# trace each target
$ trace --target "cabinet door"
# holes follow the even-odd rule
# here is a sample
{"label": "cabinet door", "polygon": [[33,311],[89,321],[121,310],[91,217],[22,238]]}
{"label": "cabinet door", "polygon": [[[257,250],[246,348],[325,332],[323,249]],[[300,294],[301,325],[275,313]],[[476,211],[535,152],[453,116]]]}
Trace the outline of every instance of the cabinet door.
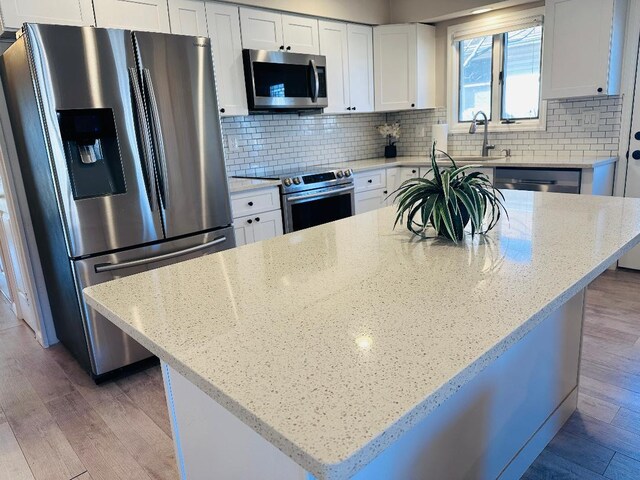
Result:
{"label": "cabinet door", "polygon": [[104,28],[119,28],[144,31],[170,33],[170,25],[167,0],[94,0],[94,6],[96,21],[96,26]]}
{"label": "cabinet door", "polygon": [[364,213],[384,207],[385,205],[386,194],[384,193],[385,189],[379,189],[355,193],[355,213],[358,214]]}
{"label": "cabinet door", "polygon": [[26,22],[52,24],[87,26],[95,24],[91,0],[58,0],[54,1],[38,0],[0,0],[0,9],[2,20],[2,31],[16,31]]}
{"label": "cabinet door", "polygon": [[349,79],[349,59],[347,25],[343,23],[323,21],[319,21],[320,50],[320,54],[326,56],[327,70],[327,82],[328,106],[324,110],[325,113],[345,113],[351,110],[349,91],[350,80]]}
{"label": "cabinet door", "polygon": [[[237,247],[255,242],[253,220],[251,217],[240,217],[238,218],[234,218],[234,230],[236,241],[236,245]],[[251,220],[251,223],[248,221]]]}
{"label": "cabinet door", "polygon": [[547,0],[545,8],[544,54],[543,83],[542,88],[543,98],[562,98],[597,95],[599,93],[608,94],[609,56],[614,7],[614,0]]}
{"label": "cabinet door", "polygon": [[400,172],[400,168],[388,168],[386,172],[386,182],[387,187],[385,190],[385,205],[389,206],[393,204],[393,200],[396,194],[394,193],[400,185],[399,176]]}
{"label": "cabinet door", "polygon": [[350,105],[352,109],[358,112],[370,112],[374,111],[374,74],[373,51],[373,28],[368,26],[354,25],[349,24],[347,28],[348,32],[349,87],[350,101]]}
{"label": "cabinet door", "polygon": [[283,223],[281,210],[276,210],[262,213],[253,217],[254,239],[256,242],[276,237],[283,234]]}
{"label": "cabinet door", "polygon": [[278,13],[248,8],[240,8],[240,13],[242,36],[242,46],[247,49],[268,50],[272,51],[277,50],[284,46],[282,23],[282,15]]}
{"label": "cabinet door", "polygon": [[374,27],[374,61],[375,83],[375,111],[385,111],[409,109],[415,107],[416,85],[416,25],[389,25]]}
{"label": "cabinet door", "polygon": [[171,33],[197,36],[208,36],[207,23],[204,0],[169,0],[169,12],[171,29]]}
{"label": "cabinet door", "polygon": [[283,15],[282,20],[283,36],[284,40],[285,50],[296,53],[309,54],[319,54],[319,44],[318,21],[317,19],[310,18],[291,15]]}
{"label": "cabinet door", "polygon": [[222,116],[240,115],[248,115],[248,109],[244,78],[239,10],[237,6],[206,2],[206,14],[215,68],[218,99],[218,105]]}

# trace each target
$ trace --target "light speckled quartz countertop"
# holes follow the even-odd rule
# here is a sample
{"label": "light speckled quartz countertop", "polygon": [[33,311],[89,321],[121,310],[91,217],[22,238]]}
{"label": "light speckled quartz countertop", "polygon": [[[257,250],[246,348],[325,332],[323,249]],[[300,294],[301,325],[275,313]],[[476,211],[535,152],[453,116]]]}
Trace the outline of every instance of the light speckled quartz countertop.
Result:
{"label": "light speckled quartz countertop", "polygon": [[[555,157],[533,156],[491,157],[485,160],[479,157],[472,160],[461,160],[453,156],[454,160],[461,165],[471,164],[489,168],[502,167],[528,168],[575,169],[590,169],[595,167],[617,162],[618,157]],[[403,166],[431,166],[430,157],[425,156],[412,156],[398,157],[393,159],[379,158],[336,163],[327,166],[333,168],[350,168],[357,172],[383,168],[387,168]],[[437,163],[446,165],[450,164],[449,159],[440,159]]]}
{"label": "light speckled quartz countertop", "polygon": [[535,327],[544,317],[578,292],[640,240],[640,199],[507,191],[510,222],[503,221],[485,238],[468,239],[458,246],[443,240],[418,241],[402,228],[393,231],[394,207],[386,208],[306,230],[90,287],[84,291],[87,302],[319,479],[348,479]]}
{"label": "light speckled quartz countertop", "polygon": [[229,177],[228,180],[229,189],[230,193],[232,193],[263,188],[268,187],[277,187],[282,183],[278,180],[250,179],[243,178]]}

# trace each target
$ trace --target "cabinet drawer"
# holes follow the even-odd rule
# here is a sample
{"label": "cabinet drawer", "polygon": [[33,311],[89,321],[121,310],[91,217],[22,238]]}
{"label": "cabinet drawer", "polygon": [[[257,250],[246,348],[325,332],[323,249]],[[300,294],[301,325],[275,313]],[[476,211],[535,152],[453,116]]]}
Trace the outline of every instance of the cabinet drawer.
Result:
{"label": "cabinet drawer", "polygon": [[386,187],[386,172],[385,168],[380,170],[376,170],[359,173],[355,176],[355,188],[356,192],[359,192],[384,188]]}
{"label": "cabinet drawer", "polygon": [[364,213],[382,208],[386,206],[385,202],[387,195],[385,189],[378,189],[357,193],[355,195],[355,213],[358,214]]}
{"label": "cabinet drawer", "polygon": [[231,193],[231,204],[234,217],[240,217],[268,211],[280,209],[280,196],[278,187],[268,187],[270,188],[240,192]]}

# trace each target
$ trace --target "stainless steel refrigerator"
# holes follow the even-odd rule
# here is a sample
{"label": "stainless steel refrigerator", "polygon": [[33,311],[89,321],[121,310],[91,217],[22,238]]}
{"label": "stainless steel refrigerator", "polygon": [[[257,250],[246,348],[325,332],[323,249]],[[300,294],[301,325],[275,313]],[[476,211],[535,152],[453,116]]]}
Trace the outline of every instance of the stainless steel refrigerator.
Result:
{"label": "stainless steel refrigerator", "polygon": [[21,37],[3,54],[0,69],[18,153],[18,161],[36,240],[29,250],[38,252],[57,336],[95,378],[152,356],[148,351],[84,303],[81,289],[94,284],[235,246],[209,40],[205,38],[108,29],[26,24]]}

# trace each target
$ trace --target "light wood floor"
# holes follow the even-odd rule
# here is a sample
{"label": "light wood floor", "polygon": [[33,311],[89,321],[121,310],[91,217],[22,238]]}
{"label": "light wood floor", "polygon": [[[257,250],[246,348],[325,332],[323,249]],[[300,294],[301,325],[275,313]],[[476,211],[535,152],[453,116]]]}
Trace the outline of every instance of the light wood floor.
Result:
{"label": "light wood floor", "polygon": [[[18,322],[5,304],[0,302],[0,480],[57,480],[178,479],[160,371],[158,367],[97,387],[60,345],[44,351],[40,348],[27,327]],[[543,480],[640,479],[640,273],[619,271],[604,273],[588,290],[581,381],[578,410],[524,476],[524,480]]]}

